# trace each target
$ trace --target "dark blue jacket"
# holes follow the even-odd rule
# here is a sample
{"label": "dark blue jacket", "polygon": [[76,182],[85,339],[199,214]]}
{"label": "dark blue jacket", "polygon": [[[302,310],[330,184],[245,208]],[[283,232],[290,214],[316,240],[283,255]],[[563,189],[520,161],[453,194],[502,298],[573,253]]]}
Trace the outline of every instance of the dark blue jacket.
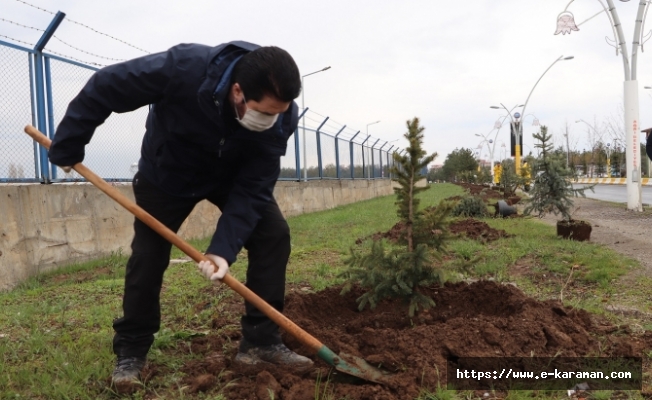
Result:
{"label": "dark blue jacket", "polygon": [[84,159],[84,147],[90,140],[96,128],[106,120],[112,112],[121,113],[131,111],[147,105],[153,105],[147,118],[139,165],[139,173],[162,190],[174,196],[200,198],[215,190],[223,190],[229,193],[228,201],[222,212],[217,228],[207,252],[221,256],[232,264],[260,218],[260,209],[273,200],[273,190],[280,172],[280,157],[285,154],[288,140],[298,125],[298,107],[294,102],[269,130],[262,132],[252,132],[241,127],[236,120],[227,97],[232,65],[243,55],[259,47],[246,42],[236,41],[213,47],[195,44],[181,44],[166,51],[106,67],[95,73],[77,96],[71,102],[56,132],[49,154],[50,162],[60,166],[71,166]]}

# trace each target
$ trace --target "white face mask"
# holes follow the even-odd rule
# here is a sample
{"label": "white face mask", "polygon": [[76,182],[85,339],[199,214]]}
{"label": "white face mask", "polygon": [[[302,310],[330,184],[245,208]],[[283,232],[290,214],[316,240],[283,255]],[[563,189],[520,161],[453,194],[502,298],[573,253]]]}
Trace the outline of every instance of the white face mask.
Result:
{"label": "white face mask", "polygon": [[[237,107],[234,107],[237,118],[235,119],[246,129],[252,131],[261,132],[266,130],[272,127],[276,122],[279,114],[271,115],[265,114],[261,112],[251,109],[247,107],[247,108],[244,114],[240,119],[238,112]],[[243,94],[243,101],[246,107],[246,100]]]}

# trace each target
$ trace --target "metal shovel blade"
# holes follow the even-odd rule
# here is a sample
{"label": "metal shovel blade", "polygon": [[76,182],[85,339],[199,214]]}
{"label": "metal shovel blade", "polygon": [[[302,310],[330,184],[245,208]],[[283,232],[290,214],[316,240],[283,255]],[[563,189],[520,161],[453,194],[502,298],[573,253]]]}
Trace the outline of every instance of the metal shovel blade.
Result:
{"label": "metal shovel blade", "polygon": [[337,370],[346,374],[360,378],[364,380],[387,385],[391,385],[393,374],[379,369],[371,365],[363,359],[343,352],[336,354],[324,345],[319,351],[317,355]]}

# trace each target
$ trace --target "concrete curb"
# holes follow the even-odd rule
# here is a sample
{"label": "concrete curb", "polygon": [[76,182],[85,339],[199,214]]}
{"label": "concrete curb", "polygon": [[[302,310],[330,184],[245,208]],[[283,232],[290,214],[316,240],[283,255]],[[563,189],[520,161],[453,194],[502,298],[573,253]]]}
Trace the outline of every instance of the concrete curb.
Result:
{"label": "concrete curb", "polygon": [[[582,178],[572,182],[574,183],[583,184],[605,184],[622,185],[626,185],[626,178]],[[652,186],[652,179],[648,178],[641,178],[641,186]]]}

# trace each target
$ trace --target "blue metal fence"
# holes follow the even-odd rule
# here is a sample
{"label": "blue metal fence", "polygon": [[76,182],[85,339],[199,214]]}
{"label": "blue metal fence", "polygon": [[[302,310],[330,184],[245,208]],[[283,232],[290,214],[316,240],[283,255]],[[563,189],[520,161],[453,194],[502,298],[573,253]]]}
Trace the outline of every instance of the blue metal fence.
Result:
{"label": "blue metal fence", "polygon": [[[69,103],[97,69],[87,65],[42,52],[48,37],[57,26],[55,18],[34,50],[0,40],[0,182],[40,182],[45,183],[84,180],[73,171],[68,174],[48,162],[46,150],[32,141],[22,130],[26,124],[32,124],[51,138]],[[360,133],[306,108],[301,114],[300,123],[281,163],[281,180],[348,179],[390,179],[389,168],[393,162],[391,154],[398,149],[389,143]],[[112,114],[98,130],[86,150],[85,164],[107,181],[130,181],[136,170],[148,106],[129,113]]]}

